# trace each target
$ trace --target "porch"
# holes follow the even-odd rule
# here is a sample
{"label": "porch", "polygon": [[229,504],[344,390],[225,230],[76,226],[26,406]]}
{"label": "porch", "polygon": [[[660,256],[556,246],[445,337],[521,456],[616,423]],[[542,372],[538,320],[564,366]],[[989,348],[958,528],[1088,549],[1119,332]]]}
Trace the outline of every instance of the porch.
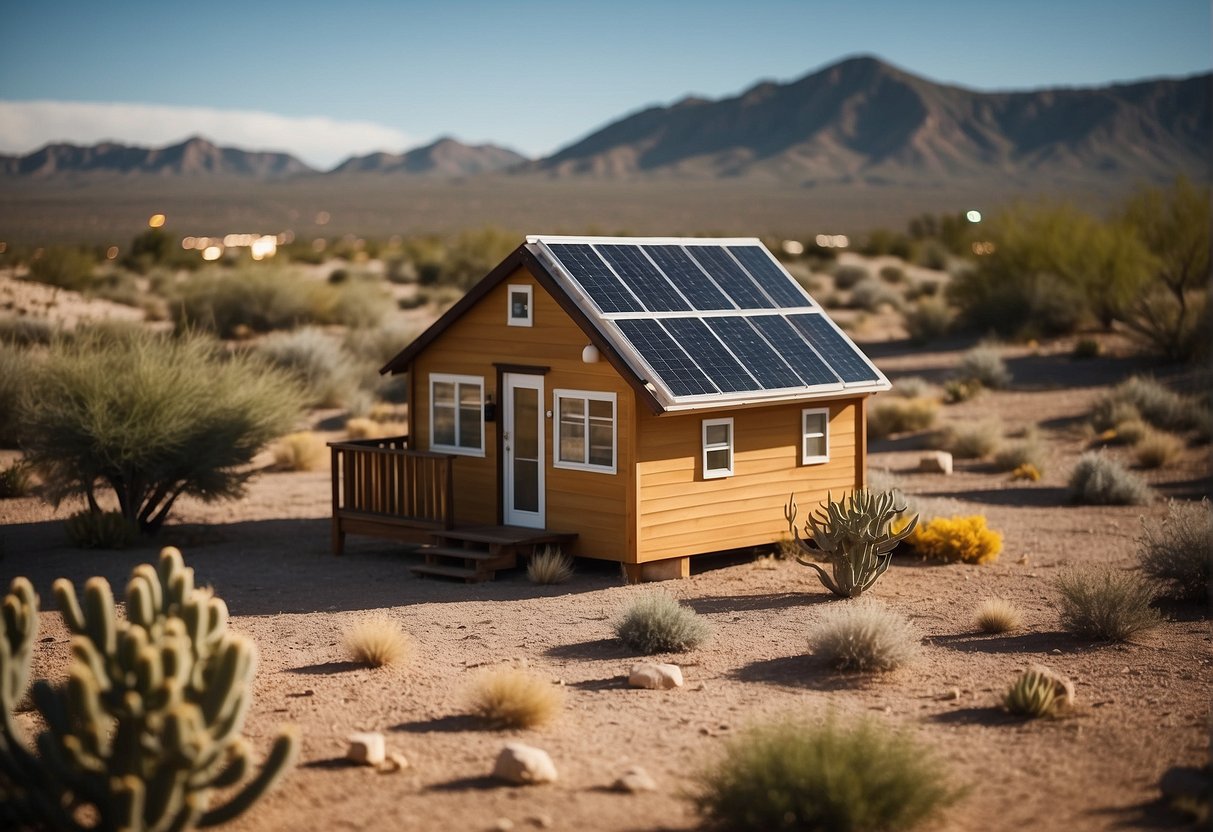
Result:
{"label": "porch", "polygon": [[469,525],[457,528],[455,521],[453,455],[414,450],[408,447],[408,435],[376,439],[352,440],[328,443],[331,451],[332,505],[332,547],[334,554],[342,555],[346,534],[359,534],[423,545],[419,552],[426,561],[410,568],[417,575],[458,579],[473,582],[492,580],[498,570],[516,567],[519,556],[528,557],[540,546],[570,543],[578,534],[512,526]]}

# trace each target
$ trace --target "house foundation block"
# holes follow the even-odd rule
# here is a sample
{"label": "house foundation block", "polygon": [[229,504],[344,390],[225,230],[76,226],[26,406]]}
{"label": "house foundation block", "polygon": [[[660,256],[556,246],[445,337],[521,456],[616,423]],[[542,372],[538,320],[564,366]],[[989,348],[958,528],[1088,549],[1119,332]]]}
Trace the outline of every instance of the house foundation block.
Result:
{"label": "house foundation block", "polygon": [[690,556],[665,559],[641,564],[623,564],[628,583],[633,584],[645,582],[653,582],[688,578],[690,574]]}

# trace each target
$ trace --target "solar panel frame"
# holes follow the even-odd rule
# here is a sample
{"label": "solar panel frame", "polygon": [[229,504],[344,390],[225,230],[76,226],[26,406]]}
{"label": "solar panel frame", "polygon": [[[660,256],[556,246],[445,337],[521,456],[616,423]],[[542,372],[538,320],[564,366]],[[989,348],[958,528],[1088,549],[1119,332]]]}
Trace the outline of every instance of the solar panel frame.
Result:
{"label": "solar panel frame", "polygon": [[799,330],[822,358],[844,382],[850,384],[880,381],[882,377],[872,364],[844,334],[827,318],[821,313],[801,313],[786,316],[789,322]]}
{"label": "solar panel frame", "polygon": [[807,386],[812,387],[826,385],[840,386],[845,382],[825,361],[804,338],[798,329],[791,324],[783,314],[751,316],[748,320],[755,329],[762,334],[775,350],[797,373]]}
{"label": "solar panel frame", "polygon": [[807,386],[805,382],[780,356],[751,324],[748,317],[739,315],[709,318],[705,320],[711,330],[730,350],[762,386],[762,391]]}
{"label": "solar panel frame", "polygon": [[722,393],[734,393],[754,390],[759,382],[713,333],[702,318],[666,318],[662,323],[667,332],[696,360],[700,367]]}
{"label": "solar panel frame", "polygon": [[736,306],[695,260],[688,253],[683,246],[670,244],[640,245],[641,249],[679,290],[696,311],[715,311],[734,310]]}
{"label": "solar panel frame", "polygon": [[760,287],[775,303],[777,308],[815,307],[813,300],[795,280],[773,259],[765,248],[757,245],[743,246],[727,246],[727,251],[734,257]]}
{"label": "solar panel frame", "polygon": [[685,248],[713,279],[720,288],[739,309],[775,309],[776,305],[749,275],[728,253],[724,246],[716,245],[694,245]]}
{"label": "solar panel frame", "polygon": [[548,245],[549,251],[603,313],[634,312],[646,311],[641,303],[593,248],[589,243],[559,243]]}
{"label": "solar panel frame", "polygon": [[707,395],[719,392],[707,375],[669,334],[658,321],[650,319],[625,319],[614,322],[633,349],[652,369],[658,377],[657,381],[665,385],[676,397]]}

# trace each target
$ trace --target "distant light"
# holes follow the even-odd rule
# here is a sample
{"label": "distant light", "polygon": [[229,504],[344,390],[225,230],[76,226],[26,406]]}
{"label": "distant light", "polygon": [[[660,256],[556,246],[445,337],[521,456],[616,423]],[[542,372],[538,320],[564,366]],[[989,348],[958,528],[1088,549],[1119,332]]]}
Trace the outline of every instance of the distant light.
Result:
{"label": "distant light", "polygon": [[987,241],[977,241],[972,243],[971,248],[973,253],[978,256],[991,255],[995,250],[995,246],[993,242]]}
{"label": "distant light", "polygon": [[967,220],[972,223],[980,223],[982,219],[982,216],[980,212],[976,210],[969,210],[966,214]]}
{"label": "distant light", "polygon": [[205,248],[202,252],[202,258],[207,261],[214,261],[219,259],[223,255],[223,250],[222,246],[212,245]]}
{"label": "distant light", "polygon": [[189,250],[194,248],[196,237],[188,236],[184,238],[183,237],[181,245],[183,249]]}
{"label": "distant light", "polygon": [[150,216],[148,223],[149,228],[159,228],[165,225],[166,219],[166,215],[162,213],[157,213]]}
{"label": "distant light", "polygon": [[265,235],[253,240],[249,247],[252,258],[259,261],[265,258],[275,256],[277,249],[277,237],[269,235]]}
{"label": "distant light", "polygon": [[803,254],[804,250],[804,246],[801,242],[794,240],[784,240],[782,244],[783,252],[789,255],[796,256]]}
{"label": "distant light", "polygon": [[818,247],[825,248],[845,248],[849,246],[849,238],[845,235],[832,235],[818,234],[815,238],[815,242]]}
{"label": "distant light", "polygon": [[330,213],[326,211],[320,211],[315,216],[314,221],[316,225],[325,225],[330,221],[331,217]]}
{"label": "distant light", "polygon": [[119,252],[119,248],[116,246],[109,246],[106,251],[106,260],[115,260],[118,256]]}
{"label": "distant light", "polygon": [[311,246],[313,250],[318,253],[323,252],[327,246],[327,240],[323,238],[315,238],[312,242]]}

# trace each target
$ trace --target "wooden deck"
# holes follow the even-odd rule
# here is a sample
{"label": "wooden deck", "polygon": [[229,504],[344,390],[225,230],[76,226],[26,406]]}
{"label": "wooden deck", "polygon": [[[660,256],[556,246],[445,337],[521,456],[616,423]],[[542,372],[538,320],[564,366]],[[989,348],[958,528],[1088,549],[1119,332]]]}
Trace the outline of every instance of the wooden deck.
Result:
{"label": "wooden deck", "polygon": [[419,550],[425,557],[425,563],[411,567],[411,571],[422,577],[441,577],[474,582],[492,581],[499,570],[516,568],[519,557],[528,558],[542,546],[567,544],[577,537],[576,533],[560,532],[511,526],[470,526],[432,532],[433,542]]}

